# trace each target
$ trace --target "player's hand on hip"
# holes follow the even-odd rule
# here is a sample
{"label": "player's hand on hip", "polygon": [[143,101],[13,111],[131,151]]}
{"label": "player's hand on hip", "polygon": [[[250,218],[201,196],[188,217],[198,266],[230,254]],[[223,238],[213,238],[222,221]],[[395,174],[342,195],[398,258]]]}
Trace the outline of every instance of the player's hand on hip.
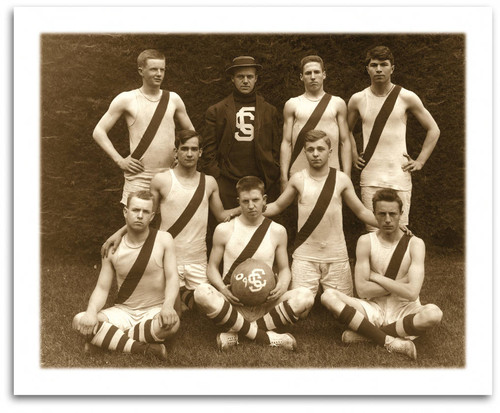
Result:
{"label": "player's hand on hip", "polygon": [[366,163],[362,156],[364,154],[361,154],[356,158],[353,157],[353,165],[356,169],[361,170],[363,169]]}
{"label": "player's hand on hip", "polygon": [[162,308],[161,312],[159,313],[159,317],[160,327],[168,329],[172,327],[178,322],[179,318],[177,313],[173,307],[169,307],[165,308]]}
{"label": "player's hand on hip", "polygon": [[117,162],[118,165],[123,171],[133,173],[139,173],[144,171],[144,167],[141,161],[133,158],[132,158],[130,154],[129,156]]}
{"label": "player's hand on hip", "polygon": [[407,158],[408,162],[404,163],[402,166],[403,171],[406,172],[414,172],[422,169],[423,167],[423,163],[417,160],[413,160],[409,155],[405,154],[402,155],[406,158]]}

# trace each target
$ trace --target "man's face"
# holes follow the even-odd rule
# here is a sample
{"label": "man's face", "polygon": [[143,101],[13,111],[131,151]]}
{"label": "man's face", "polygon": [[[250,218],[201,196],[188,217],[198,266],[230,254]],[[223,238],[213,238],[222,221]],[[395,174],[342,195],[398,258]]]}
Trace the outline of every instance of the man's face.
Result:
{"label": "man's face", "polygon": [[374,214],[379,226],[380,230],[386,234],[390,234],[398,230],[401,213],[398,202],[378,201],[380,202],[376,202]]}
{"label": "man's face", "polygon": [[199,146],[199,142],[198,137],[192,137],[182,144],[180,144],[178,149],[175,149],[177,156],[178,161],[180,165],[187,168],[191,167],[196,166],[199,158],[202,152]]}
{"label": "man's face", "polygon": [[323,89],[323,82],[326,77],[326,72],[322,68],[320,62],[309,62],[304,65],[303,70],[300,76],[300,80],[304,82],[304,86],[307,91],[314,92]]}
{"label": "man's face", "polygon": [[241,191],[238,198],[242,213],[247,219],[254,220],[258,218],[262,215],[263,209],[266,204],[266,195],[263,195],[259,189],[253,189],[249,191]]}
{"label": "man's face", "polygon": [[139,72],[143,79],[143,81],[146,85],[154,87],[159,87],[164,79],[165,73],[165,60],[159,59],[148,59],[143,67],[139,67]]}
{"label": "man's face", "polygon": [[305,142],[304,149],[306,156],[308,162],[311,167],[315,169],[319,169],[328,163],[328,159],[332,151],[332,149],[328,147],[328,145],[324,139],[320,139],[314,142]]}
{"label": "man's face", "polygon": [[137,232],[142,232],[146,230],[154,216],[153,207],[153,200],[146,200],[135,197],[132,197],[129,202],[129,206],[124,208],[124,215],[127,226],[128,229]]}
{"label": "man's face", "polygon": [[390,81],[392,74],[394,70],[394,65],[391,65],[390,60],[385,60],[371,59],[369,63],[366,68],[369,75],[371,79],[372,83],[384,83]]}
{"label": "man's face", "polygon": [[235,87],[240,93],[245,94],[249,94],[253,92],[258,76],[256,73],[256,68],[252,67],[247,68],[239,68],[235,69],[231,77],[231,80]]}

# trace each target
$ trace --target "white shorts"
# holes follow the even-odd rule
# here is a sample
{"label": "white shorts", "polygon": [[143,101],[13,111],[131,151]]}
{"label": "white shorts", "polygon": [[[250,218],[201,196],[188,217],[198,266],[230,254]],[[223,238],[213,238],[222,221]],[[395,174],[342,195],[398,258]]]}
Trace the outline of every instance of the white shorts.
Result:
{"label": "white shorts", "polygon": [[102,313],[107,317],[109,322],[123,331],[127,330],[143,320],[152,319],[161,311],[162,306],[156,306],[144,309],[134,310],[122,305],[118,304],[100,311]]}
{"label": "white shorts", "polygon": [[297,259],[293,259],[291,269],[292,277],[290,289],[294,289],[300,287],[306,287],[316,296],[320,283],[324,289],[333,288],[349,296],[353,296],[353,282],[348,258],[344,261],[325,263],[320,263]]}
{"label": "white shorts", "polygon": [[358,299],[365,311],[367,320],[379,328],[388,325],[410,314],[416,313],[423,307],[419,301],[414,301],[406,303],[400,303],[400,305],[383,308],[375,302],[368,300]]}
{"label": "white shorts", "polygon": [[[395,190],[401,199],[403,203],[403,211],[400,220],[400,225],[409,225],[409,214],[411,203],[411,190],[407,191],[399,191]],[[384,188],[380,187],[368,186],[362,186],[361,189],[361,200],[367,209],[373,211],[373,205],[372,200],[375,193],[379,190]],[[366,226],[369,231],[373,231],[377,229],[377,228],[367,225]]]}
{"label": "white shorts", "polygon": [[197,264],[190,264],[178,265],[177,268],[180,283],[180,287],[185,287],[190,290],[195,290],[197,286],[203,283],[209,283],[206,273],[207,271],[207,262]]}

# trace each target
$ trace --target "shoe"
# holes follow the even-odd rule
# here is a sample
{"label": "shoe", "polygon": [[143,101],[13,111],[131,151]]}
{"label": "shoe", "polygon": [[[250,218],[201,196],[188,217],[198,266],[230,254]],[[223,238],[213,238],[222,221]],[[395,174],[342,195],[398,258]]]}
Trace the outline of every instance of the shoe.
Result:
{"label": "shoe", "polygon": [[229,332],[222,332],[217,335],[217,344],[220,351],[225,351],[231,347],[232,347],[239,344],[238,339],[238,335],[237,333]]}
{"label": "shoe", "polygon": [[145,349],[144,354],[150,354],[162,360],[167,360],[167,350],[165,345],[163,344],[158,344],[154,343],[156,344],[147,344]]}
{"label": "shoe", "polygon": [[365,342],[371,341],[371,340],[364,336],[352,330],[345,330],[342,335],[342,342],[346,344]]}
{"label": "shoe", "polygon": [[279,334],[273,331],[267,331],[270,341],[270,347],[282,347],[288,350],[293,351],[296,349],[297,345],[295,338],[289,333]]}
{"label": "shoe", "polygon": [[389,352],[394,352],[403,354],[407,356],[412,359],[416,360],[417,356],[417,353],[415,345],[413,341],[395,337],[387,336],[386,338],[386,342],[384,346]]}

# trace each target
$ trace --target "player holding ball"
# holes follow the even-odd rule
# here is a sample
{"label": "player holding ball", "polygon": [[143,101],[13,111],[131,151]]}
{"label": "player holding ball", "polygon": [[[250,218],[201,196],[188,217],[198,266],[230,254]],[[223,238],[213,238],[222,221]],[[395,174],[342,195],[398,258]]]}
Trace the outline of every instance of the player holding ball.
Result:
{"label": "player holding ball", "polygon": [[[196,288],[194,296],[198,309],[224,330],[216,336],[220,351],[238,344],[240,335],[261,344],[276,347],[283,347],[288,350],[296,350],[296,339],[290,333],[278,334],[272,330],[292,324],[307,316],[314,302],[313,294],[306,288],[299,288],[288,291],[291,278],[287,252],[287,233],[283,226],[266,218],[262,214],[266,204],[266,196],[264,192],[264,184],[258,177],[248,176],[240,179],[236,186],[242,214],[233,220],[219,224],[215,229],[212,248],[209,259],[207,274],[210,284],[201,284]],[[245,305],[231,290],[231,277],[235,272],[235,278],[240,272],[242,262],[245,267],[243,278],[247,278],[247,286],[251,280],[259,286],[263,280],[251,274],[261,274],[259,270],[262,263],[277,270],[276,286],[272,289],[263,303],[258,305]],[[249,257],[259,261],[251,268],[252,264],[244,263]],[[223,260],[222,275],[219,269]]]}

